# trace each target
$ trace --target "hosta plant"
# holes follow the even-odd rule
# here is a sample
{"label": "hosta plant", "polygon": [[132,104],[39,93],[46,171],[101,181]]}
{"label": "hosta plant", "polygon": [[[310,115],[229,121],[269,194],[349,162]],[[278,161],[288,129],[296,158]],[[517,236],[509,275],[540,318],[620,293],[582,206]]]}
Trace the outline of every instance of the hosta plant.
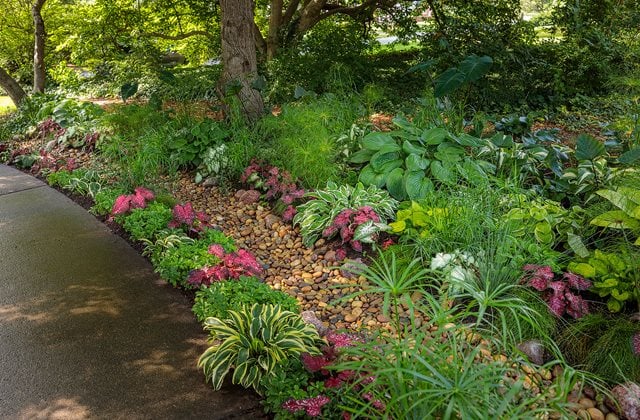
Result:
{"label": "hosta plant", "polygon": [[297,213],[293,219],[294,225],[300,225],[304,245],[310,248],[320,237],[331,238],[339,233],[343,242],[349,242],[356,250],[361,247],[361,243],[371,243],[376,241],[378,232],[386,229],[386,222],[394,217],[394,213],[398,203],[387,192],[372,185],[366,188],[359,182],[356,186],[344,185],[338,187],[334,182],[328,182],[326,188],[304,194],[310,200],[297,207]]}
{"label": "hosta plant", "polygon": [[429,207],[418,202],[412,201],[401,203],[394,222],[390,223],[391,231],[396,234],[416,234],[423,237],[436,234],[447,228],[451,220],[461,213],[463,209],[455,208]]}
{"label": "hosta plant", "polygon": [[247,388],[251,387],[261,394],[265,391],[260,384],[263,377],[274,374],[278,366],[291,358],[299,357],[302,353],[319,354],[318,346],[321,340],[315,327],[304,322],[300,316],[292,312],[282,310],[279,305],[263,305],[255,304],[250,308],[246,307],[238,311],[229,311],[227,320],[212,317],[205,320],[205,327],[210,333],[210,338],[213,344],[199,357],[198,366],[203,369],[207,379],[211,381],[214,389],[219,390],[227,374],[233,369],[232,382]]}

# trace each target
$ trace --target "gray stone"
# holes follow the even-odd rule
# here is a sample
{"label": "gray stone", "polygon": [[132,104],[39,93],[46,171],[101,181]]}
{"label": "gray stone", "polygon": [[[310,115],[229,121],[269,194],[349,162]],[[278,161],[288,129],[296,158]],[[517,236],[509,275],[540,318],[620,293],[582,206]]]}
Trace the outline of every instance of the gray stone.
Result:
{"label": "gray stone", "polygon": [[542,342],[538,340],[528,340],[519,344],[518,344],[517,348],[526,355],[529,361],[537,365],[543,365],[545,357],[545,348]]}

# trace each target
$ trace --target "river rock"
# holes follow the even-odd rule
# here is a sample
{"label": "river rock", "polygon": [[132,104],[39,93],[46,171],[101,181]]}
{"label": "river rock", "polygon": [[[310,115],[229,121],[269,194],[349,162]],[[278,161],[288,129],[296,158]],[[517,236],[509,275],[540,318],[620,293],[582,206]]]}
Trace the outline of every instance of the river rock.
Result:
{"label": "river rock", "polygon": [[517,348],[526,355],[529,361],[537,365],[544,365],[544,360],[545,348],[541,341],[537,340],[528,340],[519,344],[518,344]]}
{"label": "river rock", "polygon": [[259,201],[261,195],[259,191],[253,190],[238,190],[235,194],[235,198],[245,204],[250,204],[255,203]]}
{"label": "river rock", "polygon": [[322,336],[326,335],[328,329],[323,324],[317,317],[313,311],[302,311],[301,316],[304,322],[313,325],[317,329],[319,334]]}
{"label": "river rock", "polygon": [[611,391],[611,393],[618,403],[620,407],[611,407],[624,418],[631,419],[640,419],[640,386],[633,382],[627,382],[627,383],[615,386]]}

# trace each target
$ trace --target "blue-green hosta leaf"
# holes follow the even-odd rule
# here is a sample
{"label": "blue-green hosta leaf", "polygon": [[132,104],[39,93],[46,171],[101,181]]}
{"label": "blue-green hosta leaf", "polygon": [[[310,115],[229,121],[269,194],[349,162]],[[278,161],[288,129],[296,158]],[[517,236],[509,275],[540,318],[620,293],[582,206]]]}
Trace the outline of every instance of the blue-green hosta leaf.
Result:
{"label": "blue-green hosta leaf", "polygon": [[365,186],[374,185],[380,188],[384,187],[386,180],[386,174],[381,174],[376,172],[370,165],[366,165],[361,171],[359,175],[359,181],[363,183]]}
{"label": "blue-green hosta leaf", "polygon": [[387,190],[391,196],[397,200],[401,201],[406,198],[406,192],[404,186],[403,177],[405,172],[402,168],[398,167],[390,172],[387,176],[386,181],[386,186]]}
{"label": "blue-green hosta leaf", "polygon": [[430,170],[433,177],[443,183],[448,184],[455,184],[457,180],[457,176],[451,169],[449,166],[445,166],[442,162],[438,161],[433,161],[430,166]]}
{"label": "blue-green hosta leaf", "polygon": [[438,76],[434,82],[435,88],[434,92],[435,96],[439,98],[448,94],[458,89],[465,83],[466,79],[466,74],[460,71],[456,68],[450,68]]}
{"label": "blue-green hosta leaf", "polygon": [[366,149],[361,149],[353,154],[349,159],[349,162],[352,163],[359,164],[369,162],[371,158],[375,152],[374,150]]}
{"label": "blue-green hosta leaf", "polygon": [[370,163],[371,167],[377,172],[384,172],[383,167],[386,165],[395,161],[400,161],[400,163],[397,167],[402,166],[401,154],[397,151],[392,151],[385,148],[375,153],[372,157]]}
{"label": "blue-green hosta leaf", "polygon": [[618,162],[625,165],[632,165],[640,162],[640,146],[636,146],[635,148],[631,149],[619,156]]}
{"label": "blue-green hosta leaf", "polygon": [[371,132],[364,137],[361,142],[363,148],[374,151],[378,151],[387,146],[397,146],[397,144],[393,138],[389,134],[378,132]]}
{"label": "blue-green hosta leaf", "polygon": [[457,143],[462,146],[473,147],[480,147],[485,143],[482,139],[475,137],[466,133],[463,133],[457,136],[451,135],[448,136]]}
{"label": "blue-green hosta leaf", "polygon": [[430,163],[429,160],[419,155],[413,153],[405,158],[405,163],[407,170],[411,171],[426,170]]}
{"label": "blue-green hosta leaf", "polygon": [[599,141],[593,137],[587,134],[582,134],[578,136],[576,142],[576,146],[575,155],[576,159],[580,161],[585,160],[593,160],[605,154],[606,153],[605,146]]}
{"label": "blue-green hosta leaf", "polygon": [[618,210],[614,210],[603,213],[593,219],[590,223],[593,225],[609,228],[620,229],[627,229],[636,230],[640,229],[640,221],[629,216],[624,211]]}
{"label": "blue-green hosta leaf", "polygon": [[465,150],[461,146],[451,143],[441,143],[437,148],[437,152],[434,153],[434,157],[441,161],[446,162],[456,162],[461,160],[465,153]]}
{"label": "blue-green hosta leaf", "polygon": [[446,139],[449,134],[447,130],[439,127],[428,129],[422,132],[420,138],[421,142],[426,145],[438,145],[442,143]]}
{"label": "blue-green hosta leaf", "polygon": [[406,171],[404,177],[405,189],[408,197],[412,200],[417,201],[425,198],[429,192],[433,191],[434,187],[432,181],[426,177],[424,171]]}
{"label": "blue-green hosta leaf", "polygon": [[465,75],[465,81],[470,82],[478,80],[489,71],[493,63],[493,61],[491,57],[485,55],[480,57],[474,54],[472,54],[464,59],[458,66],[458,70]]}
{"label": "blue-green hosta leaf", "polygon": [[403,143],[402,149],[405,153],[410,154],[423,155],[427,151],[424,147],[418,146],[409,141],[410,140],[405,140]]}
{"label": "blue-green hosta leaf", "polygon": [[392,122],[395,126],[399,128],[403,131],[412,135],[413,136],[419,136],[422,130],[418,128],[412,123],[406,119],[403,115],[398,115],[393,118]]}

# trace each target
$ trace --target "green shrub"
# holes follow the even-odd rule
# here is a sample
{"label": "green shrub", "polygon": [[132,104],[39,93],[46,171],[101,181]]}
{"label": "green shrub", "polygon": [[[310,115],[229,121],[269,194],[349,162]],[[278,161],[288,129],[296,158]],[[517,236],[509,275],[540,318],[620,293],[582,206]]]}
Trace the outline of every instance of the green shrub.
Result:
{"label": "green shrub", "polygon": [[279,305],[284,310],[299,313],[299,305],[296,299],[285,293],[272,288],[255,277],[242,276],[237,280],[232,280],[217,282],[196,292],[193,311],[200,323],[209,317],[227,319],[229,310],[238,310],[245,306],[251,306],[256,303],[264,305],[268,304]]}
{"label": "green shrub", "polygon": [[156,202],[152,202],[147,207],[143,208],[135,209],[125,216],[122,224],[125,230],[136,240],[148,239],[149,240],[153,239],[159,231],[167,228],[167,224],[171,221],[173,217],[171,209],[160,203]]}
{"label": "green shrub", "polygon": [[95,215],[107,216],[111,212],[114,203],[117,197],[124,194],[127,194],[127,190],[118,188],[103,188],[95,195],[94,200],[94,204],[89,211]]}
{"label": "green shrub", "polygon": [[232,383],[247,387],[251,387],[259,393],[265,392],[260,382],[264,376],[271,375],[278,369],[279,365],[289,359],[298,357],[303,353],[319,354],[317,346],[322,342],[315,327],[305,323],[299,315],[282,309],[279,305],[263,305],[255,304],[251,307],[245,307],[238,311],[229,311],[227,319],[209,318],[205,321],[205,328],[211,333],[211,341],[215,343],[202,354],[197,365],[203,368],[207,379],[211,381],[215,390],[219,390],[228,372],[233,369]]}

